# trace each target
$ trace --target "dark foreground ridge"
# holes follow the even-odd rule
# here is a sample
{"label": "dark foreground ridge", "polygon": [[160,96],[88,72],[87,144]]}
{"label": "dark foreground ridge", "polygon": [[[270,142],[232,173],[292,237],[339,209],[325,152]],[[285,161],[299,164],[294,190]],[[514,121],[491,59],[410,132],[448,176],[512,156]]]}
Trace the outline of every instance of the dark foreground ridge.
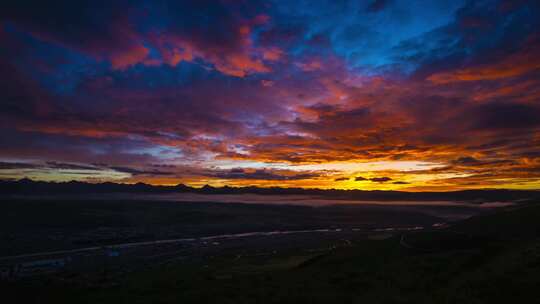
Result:
{"label": "dark foreground ridge", "polygon": [[17,181],[0,181],[0,195],[33,195],[56,194],[79,194],[102,193],[139,193],[156,194],[179,193],[218,194],[250,194],[273,195],[314,195],[340,199],[371,200],[399,200],[412,201],[447,200],[470,201],[501,201],[532,200],[540,198],[540,191],[530,190],[508,190],[504,189],[484,190],[470,190],[447,192],[413,192],[391,191],[379,191],[324,189],[286,188],[274,187],[266,188],[252,187],[214,187],[207,185],[201,188],[196,188],[180,184],[173,186],[152,185],[141,183],[127,184],[107,182],[103,183],[90,183],[74,181],[58,183],[52,182],[35,181],[28,179],[22,179]]}
{"label": "dark foreground ridge", "polygon": [[[538,287],[540,283],[540,205],[536,203],[504,209],[463,220],[444,227],[413,230],[335,230],[331,232],[263,235],[239,238],[196,238],[191,241],[109,248],[97,245],[95,249],[69,253],[14,264],[6,260],[0,262],[0,270],[4,269],[5,279],[0,281],[0,293],[7,299],[17,299],[17,303],[217,303],[372,303],[376,304],[401,303],[429,304],[440,303],[538,303]],[[271,215],[283,206],[214,205],[205,205],[203,209],[193,210],[197,205],[165,204],[170,208],[185,208],[177,215],[192,216],[203,211],[224,215],[225,209],[233,207],[230,216],[244,209],[241,218],[246,218],[245,208],[258,208],[248,217],[279,218],[288,222],[296,222],[298,218],[283,219],[293,210]],[[105,204],[98,211],[81,202],[71,207],[83,211],[79,216],[91,216],[95,219],[103,217],[105,210],[116,211],[123,215],[127,209],[118,208],[118,202]],[[56,223],[58,219],[43,214],[46,208],[64,208],[67,203],[56,206],[53,200],[40,210],[42,220]],[[147,209],[136,217],[134,222],[139,223],[150,213]],[[334,223],[343,222],[343,215],[333,214]],[[164,218],[174,212],[156,212]],[[74,218],[74,223],[86,224],[80,218]],[[12,221],[8,226],[20,225],[19,221]],[[15,270],[19,277],[8,277]],[[64,222],[74,217],[61,216]],[[187,222],[171,217],[172,222]],[[353,220],[363,213],[358,213],[349,218]],[[31,210],[28,205],[22,205],[23,210]],[[195,221],[198,226],[203,224],[200,218]],[[308,208],[285,206],[299,210]],[[328,214],[330,210],[326,209],[320,214]],[[378,217],[378,222],[387,216]],[[159,218],[160,225],[166,224]]]}

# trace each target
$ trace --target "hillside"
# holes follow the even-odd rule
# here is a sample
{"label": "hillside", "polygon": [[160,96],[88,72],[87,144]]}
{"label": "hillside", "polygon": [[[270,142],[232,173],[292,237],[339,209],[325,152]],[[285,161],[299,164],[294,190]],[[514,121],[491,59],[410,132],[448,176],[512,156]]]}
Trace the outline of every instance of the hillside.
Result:
{"label": "hillside", "polygon": [[21,282],[4,285],[3,294],[17,294],[30,303],[180,303],[209,303],[219,299],[220,303],[477,303],[538,303],[537,288],[540,284],[540,240],[529,231],[537,227],[538,205],[522,208],[469,219],[447,229],[491,238],[476,238],[478,242],[466,248],[450,248],[429,252],[406,248],[401,245],[399,235],[388,238],[354,238],[329,245],[321,242],[321,250],[308,252],[297,248],[280,251],[273,255],[253,255],[238,259],[233,247],[209,259],[187,262],[178,261],[101,281],[91,286],[75,284],[76,279],[41,282]]}

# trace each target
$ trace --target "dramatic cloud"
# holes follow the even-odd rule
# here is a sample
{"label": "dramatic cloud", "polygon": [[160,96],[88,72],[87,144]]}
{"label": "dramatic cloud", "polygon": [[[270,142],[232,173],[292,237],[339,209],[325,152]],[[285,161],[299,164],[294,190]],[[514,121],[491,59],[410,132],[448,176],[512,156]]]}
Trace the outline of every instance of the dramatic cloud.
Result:
{"label": "dramatic cloud", "polygon": [[0,162],[0,170],[12,170],[29,169],[33,169],[39,166],[29,163],[6,162]]}
{"label": "dramatic cloud", "polygon": [[368,181],[382,183],[387,182],[392,180],[392,178],[388,177],[380,177],[366,178],[359,176],[354,178],[355,181]]}
{"label": "dramatic cloud", "polygon": [[382,183],[387,182],[392,180],[392,178],[388,177],[378,177],[374,178],[368,179],[373,182],[377,182]]}
{"label": "dramatic cloud", "polygon": [[535,1],[339,1],[142,1],[40,1],[22,0],[0,5],[0,178],[32,178],[48,180],[68,180],[146,182],[158,184],[290,186],[301,187],[424,190],[446,190],[476,188],[540,188],[540,5]]}
{"label": "dramatic cloud", "polygon": [[398,185],[402,185],[411,184],[408,182],[400,181],[397,181],[393,182],[393,184]]}
{"label": "dramatic cloud", "polygon": [[219,173],[215,174],[215,177],[226,179],[243,179],[266,180],[297,180],[314,178],[319,176],[319,174],[313,173],[289,174],[285,172],[280,173],[269,170],[259,170],[249,171],[241,168],[232,169],[227,172]]}

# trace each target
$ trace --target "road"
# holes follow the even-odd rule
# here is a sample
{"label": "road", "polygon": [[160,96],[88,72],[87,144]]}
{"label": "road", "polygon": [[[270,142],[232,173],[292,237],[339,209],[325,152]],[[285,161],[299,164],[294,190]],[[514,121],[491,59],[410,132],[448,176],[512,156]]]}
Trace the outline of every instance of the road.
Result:
{"label": "road", "polygon": [[284,235],[306,233],[320,233],[341,232],[343,229],[314,229],[312,230],[273,231],[265,232],[253,232],[233,234],[226,234],[194,238],[183,238],[148,241],[124,243],[102,246],[95,246],[75,249],[52,251],[34,253],[17,255],[0,257],[0,261],[16,259],[32,258],[45,257],[57,255],[77,254],[81,253],[99,251],[120,249],[143,246],[180,243],[184,243],[198,241],[202,242],[215,240],[240,238],[260,236]]}

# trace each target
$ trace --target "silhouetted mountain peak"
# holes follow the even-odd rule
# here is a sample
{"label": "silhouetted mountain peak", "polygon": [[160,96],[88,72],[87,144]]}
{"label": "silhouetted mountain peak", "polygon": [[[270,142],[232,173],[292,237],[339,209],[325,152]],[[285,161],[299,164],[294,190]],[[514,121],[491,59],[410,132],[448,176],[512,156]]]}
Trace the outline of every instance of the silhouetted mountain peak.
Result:
{"label": "silhouetted mountain peak", "polygon": [[35,182],[31,179],[26,177],[21,179],[18,182],[22,184],[30,184]]}
{"label": "silhouetted mountain peak", "polygon": [[109,182],[99,183],[89,183],[76,181],[59,183],[53,182],[34,181],[27,178],[16,181],[0,181],[0,195],[31,195],[63,194],[108,193],[183,193],[187,192],[205,194],[243,194],[247,193],[265,195],[312,195],[335,199],[343,199],[363,201],[390,201],[394,200],[413,201],[434,201],[438,200],[457,201],[466,201],[470,203],[481,203],[485,201],[507,201],[540,199],[540,191],[508,190],[469,190],[450,192],[410,192],[388,191],[340,190],[335,189],[325,190],[319,189],[285,188],[274,187],[268,188],[260,188],[255,186],[241,187],[226,186],[222,187],[214,187],[206,184],[201,188],[195,188],[182,184],[171,186],[156,186],[140,182],[135,184],[125,184]]}

